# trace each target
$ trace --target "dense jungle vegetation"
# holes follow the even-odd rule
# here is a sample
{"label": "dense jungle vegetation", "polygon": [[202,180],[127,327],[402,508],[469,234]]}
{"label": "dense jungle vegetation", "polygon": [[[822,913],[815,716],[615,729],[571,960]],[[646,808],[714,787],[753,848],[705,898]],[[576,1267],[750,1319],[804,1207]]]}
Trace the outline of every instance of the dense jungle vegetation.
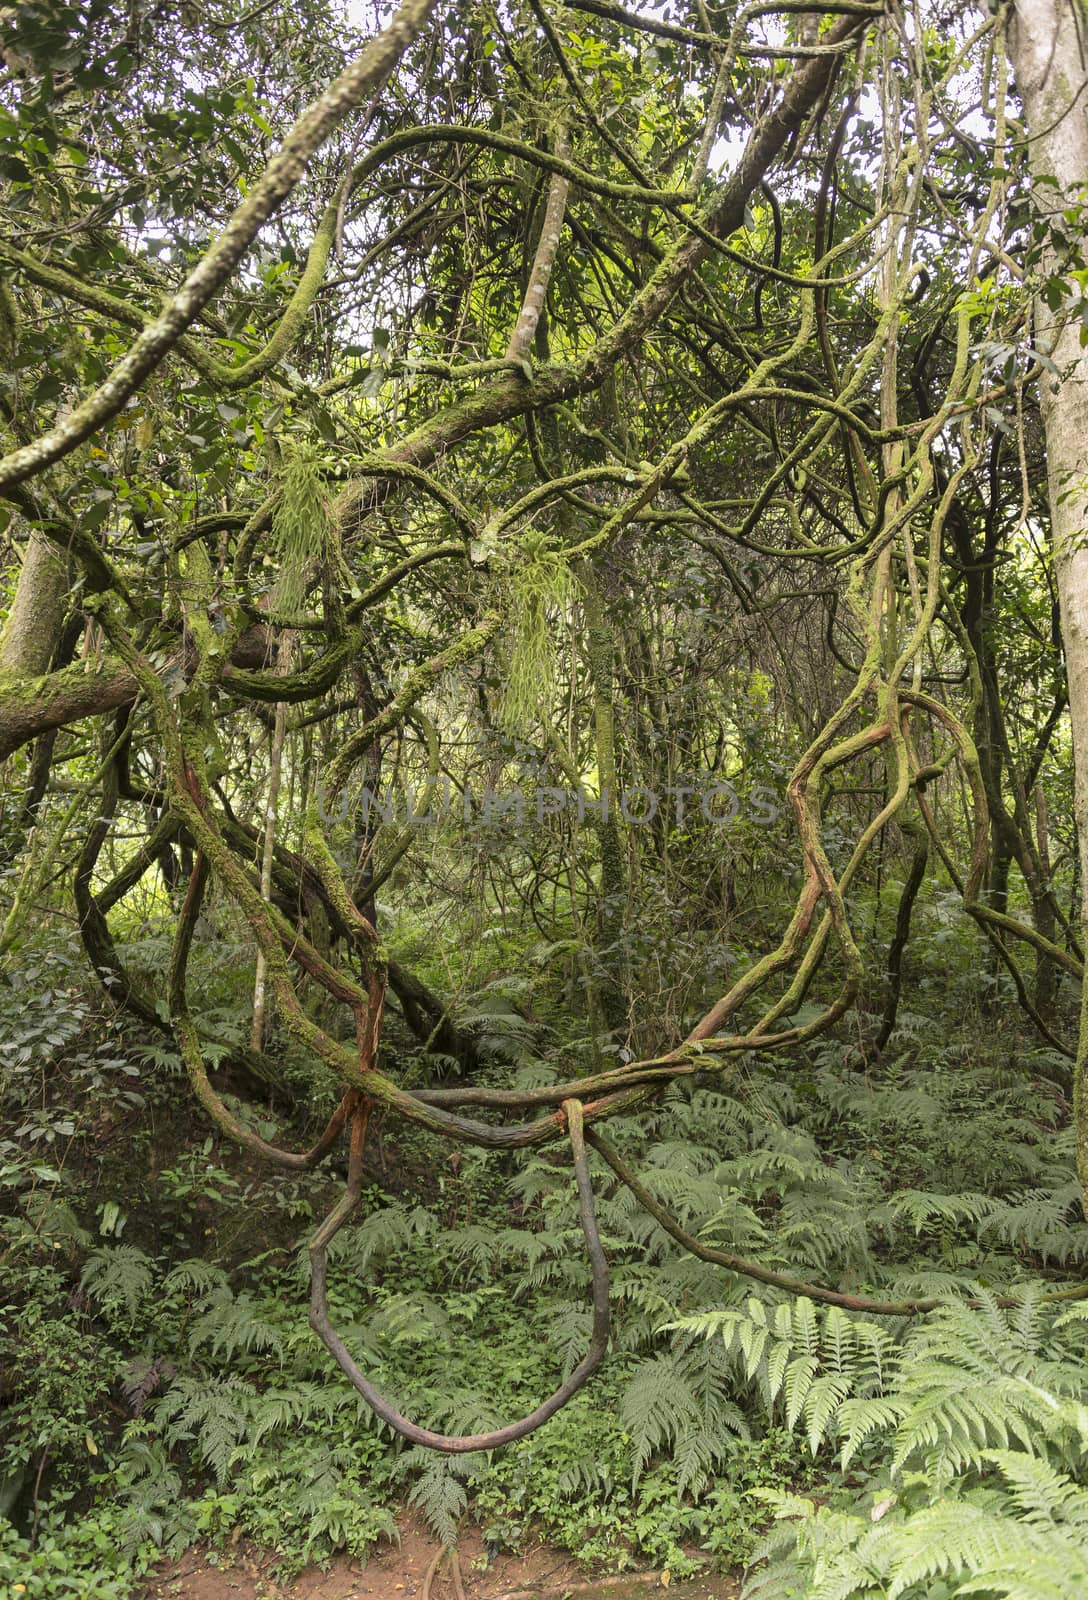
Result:
{"label": "dense jungle vegetation", "polygon": [[1088,1595],[1088,1069],[1080,1009],[1088,836],[1088,76],[1088,23],[1079,0],[870,0],[450,1],[36,0],[0,9],[0,1595],[124,1600],[160,1555],[254,1540],[288,1573],[344,1550],[364,1556],[411,1506],[447,1547],[470,1522],[495,1552],[543,1538],[597,1568],[746,1569],[750,1594],[823,1600],[1064,1600]]}

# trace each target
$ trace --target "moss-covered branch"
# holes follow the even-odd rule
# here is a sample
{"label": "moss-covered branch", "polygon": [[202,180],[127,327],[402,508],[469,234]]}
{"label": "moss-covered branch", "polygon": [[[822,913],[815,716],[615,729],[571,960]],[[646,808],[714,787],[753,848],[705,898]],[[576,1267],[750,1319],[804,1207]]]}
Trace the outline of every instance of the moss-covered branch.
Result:
{"label": "moss-covered branch", "polygon": [[300,181],[310,158],[342,120],[385,81],[433,11],[435,0],[405,0],[388,25],[302,114],[228,223],[152,324],[147,326],[104,382],[42,436],[0,459],[0,491],[15,486],[64,457],[115,416],[171,350],[223,283],[235,272],[256,235]]}

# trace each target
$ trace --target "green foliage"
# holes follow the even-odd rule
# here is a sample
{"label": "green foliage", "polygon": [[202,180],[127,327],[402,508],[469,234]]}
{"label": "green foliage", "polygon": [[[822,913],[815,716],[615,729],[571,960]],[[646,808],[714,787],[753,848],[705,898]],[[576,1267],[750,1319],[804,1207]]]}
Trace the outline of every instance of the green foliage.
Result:
{"label": "green foliage", "polygon": [[[244,1231],[232,1219],[255,1205],[247,1168],[201,1128],[195,1136],[173,1066],[139,1068],[160,1125],[182,1117],[183,1137],[165,1145],[147,1189],[119,1166],[107,1185],[89,1180],[105,1105],[117,1110],[135,1051],[115,1036],[110,1057],[86,1039],[97,1021],[75,994],[70,1029],[30,1047],[38,1120],[12,1119],[4,1159],[3,1362],[32,1351],[40,1376],[5,1404],[1,1457],[18,1539],[30,1532],[34,1477],[45,1456],[39,1520],[41,1560],[62,1561],[75,1504],[106,1520],[118,1563],[97,1581],[120,1584],[156,1551],[179,1553],[197,1540],[227,1548],[239,1533],[276,1549],[281,1572],[394,1537],[396,1509],[409,1504],[447,1545],[473,1519],[493,1552],[543,1537],[594,1567],[737,1565],[749,1558],[774,1510],[783,1514],[756,1582],[788,1586],[878,1560],[875,1594],[922,1558],[946,1561],[909,1580],[924,1595],[964,1573],[992,1573],[939,1529],[943,1506],[967,1507],[993,1552],[1025,1534],[1043,1562],[1063,1562],[1084,1468],[1070,1406],[1086,1403],[1080,1349],[1084,1310],[1045,1305],[1040,1271],[1081,1264],[1087,1254],[1067,1132],[1054,1129],[1053,1094],[1002,1058],[977,1061],[914,1016],[911,1049],[878,1070],[841,1045],[815,1045],[790,1081],[752,1066],[733,1085],[673,1091],[647,1119],[614,1121],[611,1133],[661,1202],[708,1242],[863,1292],[946,1294],[949,1303],[928,1319],[878,1319],[781,1297],[683,1254],[631,1198],[596,1169],[598,1209],[613,1272],[614,1354],[604,1373],[541,1432],[497,1455],[447,1459],[399,1447],[330,1367],[307,1325],[299,1227],[327,1205],[323,1175],[280,1178]],[[450,1430],[486,1428],[528,1409],[579,1359],[589,1333],[576,1207],[567,1165],[545,1151],[509,1167],[472,1151],[452,1165],[419,1135],[387,1146],[385,1180],[368,1182],[360,1211],[330,1250],[333,1314],[360,1362],[411,1416]],[[564,1023],[526,987],[495,979],[469,989],[457,1022],[475,1035],[486,1080],[542,1083],[563,1070]],[[69,1097],[56,1166],[36,1130],[63,1120],[50,1091]],[[1050,1497],[1057,1533],[1024,1501],[1023,1472]],[[993,1283],[1019,1284],[1023,1306],[1004,1311],[994,1303]],[[210,972],[225,1016],[234,1003],[230,981]],[[435,1058],[420,1052],[406,1066],[420,1075]]]}
{"label": "green foliage", "polygon": [[58,1511],[46,1514],[33,1541],[19,1534],[9,1521],[0,1515],[0,1593],[12,1600],[58,1600],[62,1596],[71,1596],[75,1600],[128,1600],[134,1591],[134,1569],[118,1541],[119,1516],[104,1506],[90,1515],[66,1521]]}
{"label": "green foliage", "polygon": [[283,466],[279,500],[273,519],[274,552],[277,571],[271,594],[273,609],[288,616],[295,616],[301,608],[309,585],[326,566],[335,547],[335,535],[328,502],[315,458],[305,453],[295,453]]}
{"label": "green foliage", "polygon": [[705,1350],[670,1351],[639,1364],[625,1388],[621,1402],[621,1417],[634,1451],[633,1476],[636,1487],[648,1462],[667,1456],[675,1472],[678,1495],[704,1490],[714,1469],[727,1464],[733,1439],[750,1437],[743,1415],[729,1398],[731,1388],[727,1364],[712,1347]]}
{"label": "green foliage", "polygon": [[[909,29],[848,3],[834,25],[748,7],[673,8],[441,5],[387,43],[295,125],[381,19],[359,3],[149,5],[41,0],[5,8],[0,116],[0,455],[8,456],[0,569],[4,622],[0,648],[0,1166],[0,1494],[5,1560],[41,1591],[115,1589],[154,1552],[255,1538],[291,1567],[373,1548],[408,1504],[447,1546],[474,1517],[494,1550],[544,1535],[592,1566],[743,1561],[777,1497],[779,1562],[757,1581],[834,1594],[1038,1593],[1076,1577],[1085,1518],[1083,1311],[1046,1296],[1088,1270],[1069,1092],[1077,992],[1078,834],[1061,632],[1067,566],[1046,552],[1085,463],[1048,503],[1044,438],[1068,377],[1033,338],[1031,305],[1085,323],[1084,191],[1028,172],[1062,118],[1036,129],[1006,9],[923,8]],[[307,1236],[343,1191],[342,1144],[315,1170],[270,1173],[208,1129],[169,1029],[176,933],[199,849],[211,868],[184,981],[210,1083],[248,1128],[295,1151],[310,1146],[344,1090],[333,1064],[367,1035],[347,996],[385,981],[345,897],[364,907],[401,976],[383,999],[383,1109],[369,1121],[362,1203],[329,1249],[331,1315],[356,1359],[405,1413],[451,1431],[484,1429],[525,1412],[575,1368],[589,1337],[586,1266],[570,1164],[553,1143],[439,1141],[400,1090],[582,1087],[653,1196],[708,1247],[865,1302],[928,1295],[939,1309],[915,1320],[828,1308],[686,1253],[599,1161],[592,1166],[615,1312],[608,1366],[543,1430],[498,1456],[445,1459],[408,1449],[373,1417],[307,1325]],[[862,1008],[797,1050],[767,1041],[823,1017],[844,983]],[[333,786],[343,813],[327,824],[341,885],[301,821]],[[371,784],[442,807],[438,821],[359,804]],[[653,1061],[634,1116],[602,1069]],[[256,931],[276,981],[251,1050]],[[276,919],[253,898],[266,844]],[[525,814],[471,800],[519,790]],[[705,1036],[753,1028],[750,1053]]]}
{"label": "green foliage", "polygon": [[769,1310],[761,1300],[750,1299],[743,1309],[705,1313],[680,1320],[678,1329],[722,1340],[739,1378],[753,1384],[769,1413],[780,1412],[786,1428],[801,1428],[813,1453],[830,1440],[840,1441],[843,1468],[877,1439],[889,1450],[893,1473],[912,1465],[922,1467],[937,1489],[987,1448],[1006,1448],[1011,1440],[1026,1446],[1048,1423],[1055,1393],[1088,1397],[1088,1374],[1074,1365],[1075,1342],[1068,1330],[1082,1319],[1045,1304],[1041,1286],[1022,1287],[1022,1304],[1013,1311],[1001,1311],[989,1291],[976,1287],[978,1307],[951,1303],[926,1316],[913,1319],[897,1337],[888,1327],[831,1306],[820,1310],[804,1297]]}
{"label": "green foliage", "polygon": [[123,1357],[109,1338],[72,1304],[70,1282],[54,1263],[29,1265],[0,1259],[0,1372],[34,1375],[7,1395],[0,1438],[0,1482],[26,1487],[46,1465],[52,1482],[67,1485],[77,1482],[102,1447],[104,1406],[122,1371]]}
{"label": "green foliage", "polygon": [[813,1454],[824,1440],[830,1421],[849,1397],[883,1392],[884,1368],[893,1360],[894,1338],[877,1324],[852,1320],[836,1306],[819,1313],[809,1299],[801,1298],[778,1305],[771,1314],[762,1300],[750,1299],[742,1310],[705,1313],[680,1320],[674,1327],[685,1332],[719,1336],[741,1377],[754,1385],[769,1414],[780,1412],[785,1426],[792,1429],[801,1424]]}
{"label": "green foliage", "polygon": [[[748,1443],[732,1431],[733,1408],[724,1401],[693,1418],[693,1384],[667,1380],[661,1385],[654,1363],[646,1363],[574,1402],[540,1434],[517,1445],[473,1477],[473,1505],[487,1544],[494,1550],[517,1548],[534,1532],[590,1564],[616,1569],[648,1564],[669,1568],[675,1577],[690,1575],[708,1555],[723,1567],[748,1556],[765,1513],[750,1497],[753,1486],[780,1486],[793,1481],[793,1465],[778,1435]],[[718,1413],[727,1419],[721,1435],[711,1438],[709,1429]],[[680,1397],[681,1409],[674,1415],[666,1409],[670,1394]],[[648,1467],[652,1440],[659,1446]]]}
{"label": "green foliage", "polygon": [[1043,1306],[1038,1292],[1027,1291],[1021,1308],[1002,1313],[986,1295],[980,1312],[953,1305],[910,1329],[870,1395],[845,1397],[822,1431],[841,1443],[841,1464],[864,1459],[869,1515],[859,1512],[856,1489],[824,1508],[794,1496],[771,1498],[788,1531],[770,1537],[762,1550],[770,1564],[749,1585],[752,1596],[790,1595],[801,1580],[815,1600],[848,1595],[906,1597],[978,1594],[1020,1600],[1081,1593],[1088,1579],[1083,1550],[1088,1498],[1079,1483],[1088,1459],[1088,1377],[1079,1358],[1085,1313],[1082,1304],[1064,1312]]}
{"label": "green foliage", "polygon": [[[951,1600],[952,1596],[980,1595],[989,1600],[1061,1600],[1088,1592],[1088,1561],[1085,1552],[1088,1529],[1088,1491],[1036,1454],[1010,1450],[984,1450],[972,1462],[973,1470],[949,1482],[935,1500],[932,1483],[922,1474],[908,1474],[898,1490],[873,1490],[869,1515],[823,1507],[796,1497],[769,1497],[779,1516],[788,1520],[789,1534],[768,1538],[762,1550],[770,1564],[749,1583],[745,1594],[767,1600],[803,1593],[812,1600],[835,1600],[846,1596],[884,1600]],[[1079,1438],[1081,1451],[1088,1440],[1085,1409],[1066,1404],[1058,1407],[1066,1427]]]}
{"label": "green foliage", "polygon": [[539,720],[549,720],[556,681],[556,648],[554,635],[557,624],[562,625],[578,588],[562,552],[548,547],[547,541],[538,538],[522,560],[517,562],[508,576],[506,601],[511,618],[506,679],[498,712],[498,721],[509,734],[527,734]]}

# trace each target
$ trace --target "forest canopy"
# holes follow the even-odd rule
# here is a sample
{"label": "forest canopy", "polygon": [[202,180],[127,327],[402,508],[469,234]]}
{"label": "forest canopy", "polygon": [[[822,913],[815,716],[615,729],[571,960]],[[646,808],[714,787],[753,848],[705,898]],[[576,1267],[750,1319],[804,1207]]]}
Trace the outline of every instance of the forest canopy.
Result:
{"label": "forest canopy", "polygon": [[[727,1481],[799,1490],[800,1467],[761,1479],[779,1429],[903,1492],[892,1516],[784,1498],[786,1594],[1088,1594],[1085,1385],[1078,1363],[1088,1170],[1088,1033],[1079,1022],[1088,841],[1088,259],[1088,25],[1078,4],[672,3],[639,10],[610,0],[200,5],[41,0],[4,7],[0,120],[0,916],[5,1300],[25,1352],[95,1337],[109,1354],[75,1424],[57,1393],[2,1380],[0,1512],[28,1551],[85,1496],[126,1505],[125,1557],[238,1527],[275,1544],[253,1476],[232,1514],[220,1502],[258,1442],[335,1403],[369,1445],[370,1489],[337,1458],[343,1519],[291,1547],[298,1559],[373,1542],[406,1483],[448,1545],[470,1497],[508,1509],[519,1457],[480,1453],[590,1424],[595,1394],[622,1393],[627,1477],[664,1470],[682,1520],[630,1549],[682,1563],[692,1516]],[[444,1327],[443,1296],[488,1295],[516,1271],[557,1347],[483,1402],[455,1358],[413,1385],[395,1361],[411,1317]],[[89,1491],[77,1444],[112,1428],[111,1479]],[[128,1421],[92,1421],[122,1385]],[[277,1387],[259,1379],[257,1351],[283,1363]],[[276,1486],[313,1483],[303,1458]]]}

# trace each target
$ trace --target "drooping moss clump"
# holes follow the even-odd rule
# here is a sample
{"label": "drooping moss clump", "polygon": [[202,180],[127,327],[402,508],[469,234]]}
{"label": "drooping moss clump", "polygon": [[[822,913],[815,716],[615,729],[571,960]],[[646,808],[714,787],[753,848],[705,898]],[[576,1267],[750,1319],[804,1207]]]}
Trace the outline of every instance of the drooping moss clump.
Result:
{"label": "drooping moss clump", "polygon": [[273,539],[278,571],[272,593],[273,610],[284,615],[293,615],[301,609],[307,590],[318,574],[328,565],[336,550],[336,534],[331,509],[317,465],[312,456],[300,452],[286,462],[282,470],[282,497],[273,518]]}
{"label": "drooping moss clump", "polygon": [[507,580],[508,623],[507,628],[508,672],[498,711],[499,724],[510,734],[525,733],[549,708],[555,691],[557,660],[556,623],[564,617],[577,595],[578,585],[562,552],[552,548],[546,536],[535,543],[523,545],[524,557],[511,571]]}

